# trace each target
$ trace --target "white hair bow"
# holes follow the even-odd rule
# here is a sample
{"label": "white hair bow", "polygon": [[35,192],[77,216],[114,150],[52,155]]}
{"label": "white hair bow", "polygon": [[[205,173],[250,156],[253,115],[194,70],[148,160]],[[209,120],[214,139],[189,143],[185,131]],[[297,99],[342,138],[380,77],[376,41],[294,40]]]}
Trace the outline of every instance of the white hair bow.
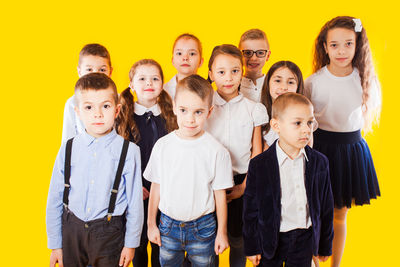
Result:
{"label": "white hair bow", "polygon": [[361,32],[362,30],[362,24],[360,19],[356,18],[354,19],[353,20],[355,24],[354,28],[355,32]]}

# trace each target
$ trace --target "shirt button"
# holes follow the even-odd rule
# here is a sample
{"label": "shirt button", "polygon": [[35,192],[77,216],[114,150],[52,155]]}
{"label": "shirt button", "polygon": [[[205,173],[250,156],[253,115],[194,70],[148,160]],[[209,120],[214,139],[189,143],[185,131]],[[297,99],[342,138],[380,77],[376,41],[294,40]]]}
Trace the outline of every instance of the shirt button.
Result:
{"label": "shirt button", "polygon": [[87,212],[90,212],[91,209],[89,208],[88,207]]}
{"label": "shirt button", "polygon": [[93,155],[95,158],[97,154],[95,153]]}
{"label": "shirt button", "polygon": [[89,228],[88,224],[85,223],[84,227],[87,228]]}
{"label": "shirt button", "polygon": [[94,180],[91,180],[91,184],[94,184]]}
{"label": "shirt button", "polygon": [[299,211],[302,211],[304,209],[301,207],[300,206]]}

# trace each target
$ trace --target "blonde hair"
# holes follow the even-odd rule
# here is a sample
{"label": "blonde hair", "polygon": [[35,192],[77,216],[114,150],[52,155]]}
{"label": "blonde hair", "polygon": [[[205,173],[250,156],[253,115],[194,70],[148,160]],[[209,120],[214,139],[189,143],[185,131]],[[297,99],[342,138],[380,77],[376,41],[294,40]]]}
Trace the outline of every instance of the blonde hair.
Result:
{"label": "blonde hair", "polygon": [[265,40],[268,47],[269,47],[269,43],[266,35],[265,32],[259,29],[251,29],[242,34],[242,35],[240,39],[238,47],[240,48],[242,43],[243,42],[247,40]]}
{"label": "blonde hair", "polygon": [[285,111],[288,107],[295,105],[300,105],[313,106],[311,102],[308,98],[303,95],[296,93],[290,93],[292,92],[278,96],[272,105],[272,110],[271,114],[273,119],[278,119]]}

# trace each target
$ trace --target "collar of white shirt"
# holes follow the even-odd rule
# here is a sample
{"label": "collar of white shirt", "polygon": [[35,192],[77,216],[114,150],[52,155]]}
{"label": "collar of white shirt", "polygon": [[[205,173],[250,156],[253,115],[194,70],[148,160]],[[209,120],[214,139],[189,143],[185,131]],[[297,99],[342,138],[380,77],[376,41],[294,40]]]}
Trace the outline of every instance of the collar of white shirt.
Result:
{"label": "collar of white shirt", "polygon": [[114,128],[111,132],[104,136],[97,138],[94,137],[87,133],[86,130],[83,132],[83,136],[84,144],[87,146],[89,146],[94,143],[98,143],[103,146],[106,147],[112,142],[117,135],[117,134]]}
{"label": "collar of white shirt", "polygon": [[134,104],[134,112],[135,114],[140,116],[144,114],[146,112],[150,111],[152,112],[154,116],[159,116],[161,113],[161,111],[158,104],[156,104],[149,108],[144,107],[146,106],[141,105],[136,102]]}
{"label": "collar of white shirt", "polygon": [[[218,105],[221,106],[227,103],[229,103],[223,99],[218,93],[216,90],[214,93],[214,100],[213,98],[214,105]],[[234,103],[238,102],[243,99],[243,95],[239,92],[238,96],[235,97],[228,102],[230,103]]]}
{"label": "collar of white shirt", "polygon": [[257,85],[264,83],[265,75],[265,74],[259,78],[256,79],[256,84],[254,85],[253,80],[246,77],[243,77],[242,80],[242,84],[248,85],[246,86],[252,85],[256,87]]}
{"label": "collar of white shirt", "polygon": [[[283,166],[281,165],[287,160],[285,159],[289,159],[291,160],[289,156],[283,151],[279,144],[279,140],[278,138],[276,145],[277,157],[279,166]],[[299,153],[293,160],[295,160],[302,156],[308,161],[307,154],[306,156],[305,150],[306,149],[302,148]]]}

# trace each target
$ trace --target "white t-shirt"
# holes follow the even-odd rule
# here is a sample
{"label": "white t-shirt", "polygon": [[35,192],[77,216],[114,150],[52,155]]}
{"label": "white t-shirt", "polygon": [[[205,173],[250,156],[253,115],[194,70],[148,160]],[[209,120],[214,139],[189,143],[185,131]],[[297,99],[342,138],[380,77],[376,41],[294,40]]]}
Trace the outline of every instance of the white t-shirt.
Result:
{"label": "white t-shirt", "polygon": [[159,139],[154,146],[147,166],[143,175],[148,181],[160,184],[160,197],[159,208],[163,213],[176,220],[183,221],[190,221],[215,211],[215,204],[213,190],[219,190],[229,188],[233,186],[231,160],[228,151],[214,138],[210,134],[206,132],[198,138],[193,140],[183,139],[177,136],[176,132],[172,132],[167,135]]}
{"label": "white t-shirt", "polygon": [[312,223],[310,218],[307,197],[305,186],[305,160],[308,160],[304,148],[300,152],[296,158],[292,160],[280,147],[278,142],[276,146],[277,158],[279,167],[281,190],[281,217],[280,232],[287,232],[296,229],[306,229],[310,227]]}
{"label": "white t-shirt", "polygon": [[164,85],[163,89],[166,90],[172,99],[173,101],[175,96],[176,91],[177,81],[177,75],[176,75],[172,77],[171,80],[164,84]]}
{"label": "white t-shirt", "polygon": [[263,75],[263,76],[257,79],[256,80],[256,84],[254,84],[252,80],[243,76],[240,87],[240,92],[246,97],[255,102],[261,102],[261,96],[262,86],[263,86],[266,75]]}
{"label": "white t-shirt", "polygon": [[360,130],[364,124],[362,108],[362,89],[361,82],[358,70],[355,67],[350,75],[343,77],[338,77],[329,72],[328,68],[325,66],[308,78],[305,83],[305,95],[310,99],[314,106],[314,111],[315,117],[321,129],[336,132],[350,132]]}
{"label": "white t-shirt", "polygon": [[70,139],[70,138],[74,137],[78,134],[84,132],[85,128],[82,122],[79,118],[74,109],[75,105],[74,95],[68,99],[65,104],[64,111],[63,123],[62,138],[62,143],[64,143]]}
{"label": "white t-shirt", "polygon": [[221,144],[227,148],[231,156],[234,175],[247,173],[249,163],[251,156],[252,142],[252,138],[254,127],[262,125],[269,121],[267,111],[264,105],[260,103],[257,103],[245,97],[240,92],[239,95],[227,102],[215,91],[213,101],[214,107],[210,117],[207,121],[204,129],[214,136]]}

